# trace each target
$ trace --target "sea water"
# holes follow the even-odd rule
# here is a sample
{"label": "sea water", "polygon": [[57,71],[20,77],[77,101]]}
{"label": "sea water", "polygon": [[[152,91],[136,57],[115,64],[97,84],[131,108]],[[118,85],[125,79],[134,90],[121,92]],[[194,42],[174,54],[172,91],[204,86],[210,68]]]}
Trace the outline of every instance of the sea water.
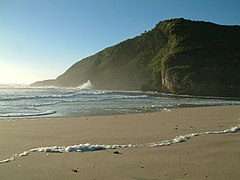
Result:
{"label": "sea water", "polygon": [[43,87],[38,88],[26,86],[0,86],[0,119],[12,118],[41,117],[53,117],[76,116],[103,115],[121,114],[138,113],[142,113],[158,111],[169,111],[169,109],[173,107],[192,106],[201,106],[224,105],[240,105],[240,100],[212,98],[195,97],[187,96],[175,96],[168,94],[162,94],[154,92],[128,91],[112,91],[100,90],[86,89],[90,84],[85,84],[80,87],[74,88],[58,88],[54,87],[42,88]]}

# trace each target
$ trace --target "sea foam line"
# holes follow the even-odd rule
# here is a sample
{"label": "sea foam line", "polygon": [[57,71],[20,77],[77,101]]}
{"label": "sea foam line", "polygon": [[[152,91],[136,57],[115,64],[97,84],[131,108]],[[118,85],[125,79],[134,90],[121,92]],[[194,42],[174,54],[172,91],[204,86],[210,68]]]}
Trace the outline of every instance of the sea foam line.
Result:
{"label": "sea foam line", "polygon": [[220,131],[210,131],[197,133],[193,133],[184,135],[176,136],[175,138],[171,139],[158,142],[151,143],[147,144],[152,147],[156,147],[167,146],[177,143],[184,142],[194,137],[199,136],[214,134],[220,134],[235,133],[240,132],[240,125],[234,127],[232,127],[228,129]]}
{"label": "sea foam line", "polygon": [[18,118],[24,117],[39,116],[49,115],[57,113],[57,111],[55,110],[47,110],[49,111],[42,112],[26,113],[15,113],[1,114],[0,117],[4,117],[2,118],[7,117],[15,118],[20,117]]}
{"label": "sea foam line", "polygon": [[175,138],[158,142],[148,143],[144,145],[145,144],[138,144],[134,145],[130,144],[126,145],[92,145],[88,143],[87,144],[83,144],[67,146],[59,146],[41,147],[30,149],[32,150],[25,151],[21,153],[13,155],[10,158],[0,161],[0,164],[11,162],[15,160],[18,157],[28,156],[30,152],[31,153],[36,152],[57,153],[78,152],[96,151],[103,150],[113,149],[122,148],[144,147],[160,147],[167,146],[178,143],[185,142],[190,139],[194,137],[199,136],[215,134],[224,134],[235,133],[240,132],[240,125],[238,125],[228,129],[220,131],[209,131],[197,133],[193,133],[184,135],[176,136]]}

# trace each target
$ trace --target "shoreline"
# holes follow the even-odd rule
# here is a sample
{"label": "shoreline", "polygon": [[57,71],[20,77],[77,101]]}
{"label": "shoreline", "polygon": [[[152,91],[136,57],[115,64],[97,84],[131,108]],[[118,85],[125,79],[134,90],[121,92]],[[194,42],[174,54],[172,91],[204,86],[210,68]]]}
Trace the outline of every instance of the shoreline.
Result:
{"label": "shoreline", "polygon": [[[0,164],[0,179],[93,179],[177,179],[181,178],[192,179],[202,179],[208,177],[212,179],[238,178],[240,174],[237,167],[240,165],[240,159],[239,155],[240,151],[240,133],[231,133],[229,134],[216,134],[196,137],[192,138],[187,141],[169,146],[159,147],[121,148],[83,153],[74,152],[70,153],[31,153],[27,156],[17,158],[12,162]],[[157,112],[142,114],[119,115],[53,118],[42,118],[40,121],[35,118],[25,120],[7,121],[0,121],[0,161],[9,158],[12,154],[21,153],[32,148],[54,146],[68,146],[81,143],[100,144],[144,144],[162,141],[166,139],[171,139],[177,136],[198,132],[215,131],[221,131],[240,124],[240,106],[212,106],[208,107],[175,108],[170,112]],[[72,169],[78,169],[79,172],[73,172]],[[113,154],[117,151],[123,154]],[[33,173],[28,174],[29,170]]]}
{"label": "shoreline", "polygon": [[240,105],[236,104],[237,105],[185,105],[170,107],[163,107],[157,110],[142,112],[131,113],[123,114],[119,113],[113,114],[95,114],[83,115],[79,113],[73,113],[76,115],[70,115],[62,116],[64,115],[54,116],[50,115],[36,116],[32,116],[14,117],[0,117],[0,122],[3,121],[9,121],[26,120],[30,120],[49,119],[57,119],[74,118],[78,118],[83,117],[81,118],[88,117],[100,116],[99,117],[113,116],[138,115],[143,115],[151,113],[167,112],[171,112],[172,109],[177,109],[192,108],[217,107],[230,107],[239,106],[240,108]]}

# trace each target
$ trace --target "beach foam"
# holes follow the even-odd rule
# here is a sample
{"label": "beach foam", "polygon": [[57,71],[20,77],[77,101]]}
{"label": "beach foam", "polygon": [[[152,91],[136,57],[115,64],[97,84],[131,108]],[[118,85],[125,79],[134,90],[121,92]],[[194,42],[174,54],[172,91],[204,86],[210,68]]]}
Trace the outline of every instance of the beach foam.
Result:
{"label": "beach foam", "polygon": [[240,132],[240,125],[234,127],[232,127],[228,129],[221,131],[210,131],[198,133],[194,133],[183,135],[177,136],[173,139],[166,140],[158,142],[150,143],[149,145],[152,147],[158,147],[171,145],[173,144],[187,141],[187,140],[192,138],[196,136],[200,136],[212,134],[222,134],[233,133]]}
{"label": "beach foam", "polygon": [[111,149],[122,148],[137,147],[137,145],[130,145],[132,144],[126,145],[92,145],[88,143],[84,144],[75,145],[67,146],[60,146],[42,147],[31,149],[30,152],[43,152],[56,153],[73,152],[80,152],[93,151],[104,150]]}
{"label": "beach foam", "polygon": [[5,163],[7,163],[15,160],[14,156],[13,158],[12,156],[11,158],[0,161],[0,164]]}
{"label": "beach foam", "polygon": [[21,153],[18,155],[19,157],[26,156],[29,154],[29,151],[23,151],[25,152]]}
{"label": "beach foam", "polygon": [[189,134],[176,136],[175,138],[158,142],[156,142],[145,144],[138,144],[134,145],[130,144],[124,145],[92,145],[88,143],[84,144],[65,146],[58,146],[40,147],[25,151],[19,154],[16,154],[10,158],[0,161],[0,164],[6,163],[14,161],[16,157],[20,157],[27,156],[31,153],[37,152],[54,153],[59,153],[80,152],[97,151],[104,150],[122,148],[126,148],[147,147],[156,147],[169,146],[173,144],[185,142],[190,139],[194,137],[199,136],[215,134],[222,134],[235,133],[240,132],[240,125],[238,125],[228,129],[220,131],[209,131],[197,133],[193,133]]}

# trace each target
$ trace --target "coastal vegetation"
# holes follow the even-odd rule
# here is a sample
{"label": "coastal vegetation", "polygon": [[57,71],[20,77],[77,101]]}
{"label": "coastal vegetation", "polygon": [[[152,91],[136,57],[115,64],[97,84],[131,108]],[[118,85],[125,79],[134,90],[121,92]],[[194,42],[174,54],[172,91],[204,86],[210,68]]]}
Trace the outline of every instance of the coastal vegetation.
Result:
{"label": "coastal vegetation", "polygon": [[185,94],[198,95],[240,97],[240,26],[231,26],[219,25],[208,22],[187,20],[182,18],[172,19],[159,22],[152,30],[146,31],[140,35],[134,38],[126,40],[116,45],[107,48],[91,56],[77,62],[73,65],[64,73],[54,80],[41,81],[31,84],[34,86],[43,86],[76,87],[90,80],[95,89],[122,90],[138,90],[166,92],[176,94]]}

